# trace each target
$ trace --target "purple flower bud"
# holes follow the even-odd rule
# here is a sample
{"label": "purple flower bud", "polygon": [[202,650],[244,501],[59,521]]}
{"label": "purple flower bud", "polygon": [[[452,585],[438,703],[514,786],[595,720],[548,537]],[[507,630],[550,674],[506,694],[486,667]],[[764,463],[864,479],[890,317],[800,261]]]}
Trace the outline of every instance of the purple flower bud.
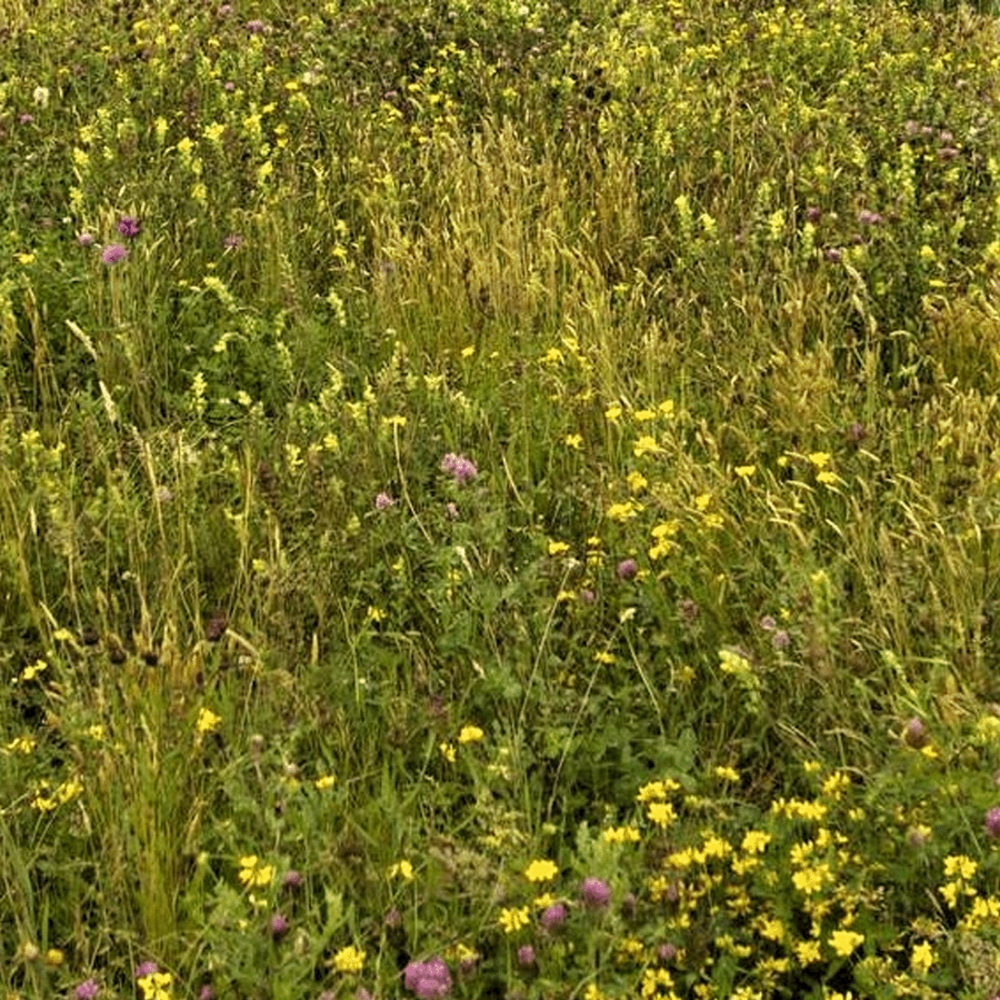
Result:
{"label": "purple flower bud", "polygon": [[629,581],[635,578],[638,572],[639,568],[637,561],[633,558],[627,558],[619,562],[616,571],[618,578],[623,581]]}
{"label": "purple flower bud", "polygon": [[817,206],[811,205],[806,208],[805,214],[807,221],[814,224],[820,221],[822,214],[822,210]]}
{"label": "purple flower bud", "polygon": [[581,603],[586,605],[590,605],[594,603],[596,599],[596,596],[593,590],[589,588],[584,588],[579,591],[578,597]]}
{"label": "purple flower bud", "polygon": [[526,968],[534,966],[536,961],[536,955],[534,947],[529,944],[525,944],[518,949],[517,958],[518,963],[521,967]]}
{"label": "purple flower bud", "polygon": [[76,986],[73,993],[75,1000],[94,1000],[98,995],[100,991],[100,986],[92,977]]}
{"label": "purple flower bud", "polygon": [[984,823],[985,832],[992,840],[1000,839],[1000,806],[996,806],[988,810],[985,816]]}
{"label": "purple flower bud", "polygon": [[791,641],[789,633],[785,630],[776,630],[772,635],[772,644],[775,649],[779,650],[783,650],[789,647]]}
{"label": "purple flower bud", "polygon": [[840,248],[834,247],[830,247],[826,249],[824,256],[828,262],[835,263],[839,263],[842,259],[842,252]]}
{"label": "purple flower bud", "polygon": [[287,934],[290,928],[288,920],[281,913],[276,913],[270,918],[269,925],[269,933],[273,940],[277,942],[282,940]]}
{"label": "purple flower bud", "polygon": [[215,1000],[216,996],[216,993],[213,987],[209,984],[205,984],[201,988],[198,994],[198,1000]]}
{"label": "purple flower bud", "polygon": [[95,241],[94,235],[88,232],[81,232],[76,237],[78,245],[85,247],[91,246]]}
{"label": "purple flower bud", "polygon": [[603,909],[609,904],[611,896],[610,889],[606,882],[596,877],[590,876],[584,879],[581,884],[581,895],[586,906],[595,909]]}
{"label": "purple flower bud", "polygon": [[134,978],[139,979],[159,972],[159,965],[154,961],[147,960],[139,964],[134,971]]}
{"label": "purple flower bud", "polygon": [[879,213],[869,209],[861,209],[858,214],[858,220],[862,225],[871,226],[880,224],[884,221],[882,216]]}
{"label": "purple flower bud", "polygon": [[927,745],[930,739],[929,733],[926,725],[923,720],[918,717],[913,717],[906,724],[903,731],[903,740],[906,745],[915,749],[919,749]]}
{"label": "purple flower bud", "polygon": [[544,910],[541,916],[540,921],[543,928],[549,931],[553,931],[562,926],[566,919],[567,915],[567,910],[564,904],[560,903],[556,903],[549,906]]}
{"label": "purple flower bud", "polygon": [[303,875],[297,870],[293,869],[285,873],[282,879],[282,888],[289,891],[294,891],[300,889],[304,883]]}

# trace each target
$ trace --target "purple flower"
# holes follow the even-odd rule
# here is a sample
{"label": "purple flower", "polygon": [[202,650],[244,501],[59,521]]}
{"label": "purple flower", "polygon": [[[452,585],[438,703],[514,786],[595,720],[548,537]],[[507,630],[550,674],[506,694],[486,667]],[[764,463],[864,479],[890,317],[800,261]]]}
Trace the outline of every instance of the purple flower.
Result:
{"label": "purple flower", "polygon": [[773,631],[776,627],[776,621],[773,616],[766,614],[759,619],[759,627],[766,631]]}
{"label": "purple flower", "polygon": [[409,962],[404,971],[404,986],[414,992],[420,1000],[442,1000],[451,989],[452,981],[447,965],[437,956],[425,962]]}
{"label": "purple flower", "polygon": [[288,920],[281,913],[275,913],[270,919],[268,927],[270,935],[275,942],[281,941],[287,934],[290,928]]}
{"label": "purple flower", "polygon": [[209,984],[204,984],[201,988],[198,994],[198,1000],[215,1000],[216,996],[214,988]]}
{"label": "purple flower", "polygon": [[921,749],[929,743],[930,738],[927,726],[921,718],[917,717],[913,717],[906,724],[903,731],[903,742],[908,746],[915,749]]}
{"label": "purple flower", "polygon": [[986,812],[984,823],[985,831],[990,838],[995,840],[1000,838],[1000,807],[994,807]]}
{"label": "purple flower", "polygon": [[92,977],[77,985],[72,995],[78,1000],[92,1000],[100,993],[100,986]]}
{"label": "purple flower", "polygon": [[534,966],[536,961],[536,953],[534,947],[528,943],[518,948],[517,957],[518,964],[522,967],[526,968]]}
{"label": "purple flower", "polygon": [[826,248],[825,254],[824,254],[827,260],[832,263],[839,263],[842,258],[842,252],[840,248],[834,247]]}
{"label": "purple flower", "polygon": [[811,205],[806,208],[805,216],[808,222],[815,223],[819,222],[822,216],[822,210],[817,206]]}
{"label": "purple flower", "polygon": [[547,907],[543,912],[540,919],[541,924],[544,929],[551,931],[558,929],[565,922],[567,915],[567,910],[565,905],[561,903],[556,903]]}
{"label": "purple flower", "polygon": [[619,579],[623,581],[629,581],[635,578],[638,572],[639,568],[637,561],[633,558],[627,558],[618,563],[616,573]]}
{"label": "purple flower", "polygon": [[295,891],[301,888],[304,883],[303,877],[299,871],[292,869],[287,872],[283,877],[282,882],[282,888],[288,891]]}
{"label": "purple flower", "polygon": [[459,517],[459,510],[457,506],[453,501],[446,504],[445,509],[447,516],[452,520],[457,520]]}
{"label": "purple flower", "polygon": [[608,905],[611,895],[609,886],[606,882],[596,877],[590,876],[581,881],[581,895],[585,904],[589,907],[595,909],[602,909]]}
{"label": "purple flower", "polygon": [[789,633],[785,630],[776,630],[772,636],[772,644],[775,649],[779,650],[783,650],[789,647],[791,640]]}
{"label": "purple flower", "polygon": [[377,510],[384,510],[394,505],[396,501],[387,493],[381,492],[377,494],[374,502]]}
{"label": "purple flower", "polygon": [[253,19],[245,23],[245,28],[249,33],[254,35],[264,33],[267,27],[266,23],[264,21],[257,19]]}
{"label": "purple flower", "polygon": [[861,209],[858,214],[858,221],[863,225],[877,225],[883,223],[883,217],[877,212],[867,209]]}
{"label": "purple flower", "polygon": [[593,590],[589,588],[583,588],[578,592],[578,597],[582,604],[589,605],[593,604],[596,600],[596,596]]}
{"label": "purple flower", "polygon": [[26,112],[18,115],[18,119],[19,123],[24,124],[30,123],[34,121],[34,116],[31,114]]}
{"label": "purple flower", "polygon": [[223,239],[223,245],[225,249],[235,249],[241,246],[244,240],[243,235],[236,233],[230,233]]}
{"label": "purple flower", "polygon": [[81,232],[76,237],[78,245],[85,247],[91,246],[95,242],[95,238],[93,234],[86,232]]}
{"label": "purple flower", "polygon": [[464,456],[448,453],[443,457],[440,468],[445,472],[452,475],[459,487],[478,475],[477,467],[472,461]]}
{"label": "purple flower", "polygon": [[113,243],[104,247],[102,251],[101,258],[103,263],[110,266],[124,260],[128,255],[128,251],[122,244]]}
{"label": "purple flower", "polygon": [[124,216],[119,220],[117,228],[119,233],[127,238],[133,238],[137,236],[141,229],[141,225],[138,220],[130,216]]}
{"label": "purple flower", "polygon": [[135,968],[134,975],[137,980],[153,974],[159,972],[159,965],[154,961],[147,960],[143,962]]}

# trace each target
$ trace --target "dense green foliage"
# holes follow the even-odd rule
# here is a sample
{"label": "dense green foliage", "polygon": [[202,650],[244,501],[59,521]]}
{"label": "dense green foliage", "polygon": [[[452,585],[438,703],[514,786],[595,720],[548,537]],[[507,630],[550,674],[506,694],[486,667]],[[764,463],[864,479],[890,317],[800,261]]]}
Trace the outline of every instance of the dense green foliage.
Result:
{"label": "dense green foliage", "polygon": [[471,998],[990,998],[1000,982],[1000,676],[997,643],[1000,492],[1000,33],[988,5],[557,0],[259,2],[0,0],[0,680],[0,996],[273,999],[458,995]]}

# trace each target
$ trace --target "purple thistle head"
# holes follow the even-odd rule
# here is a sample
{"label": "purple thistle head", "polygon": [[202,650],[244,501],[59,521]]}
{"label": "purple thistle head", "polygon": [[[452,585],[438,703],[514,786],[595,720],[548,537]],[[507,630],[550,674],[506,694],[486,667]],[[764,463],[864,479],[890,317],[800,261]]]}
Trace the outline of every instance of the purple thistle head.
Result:
{"label": "purple thistle head", "polygon": [[106,265],[113,265],[125,259],[128,255],[128,250],[122,245],[115,242],[104,247],[101,256],[102,262]]}
{"label": "purple thistle head", "polygon": [[593,909],[603,909],[609,904],[611,896],[610,889],[606,882],[596,877],[590,876],[581,881],[581,895],[586,906]]}
{"label": "purple thistle head", "polygon": [[561,927],[565,922],[567,915],[567,910],[565,905],[561,903],[556,903],[547,907],[543,912],[540,919],[541,924],[544,929],[548,931],[553,931]]}
{"label": "purple thistle head", "polygon": [[1000,806],[996,806],[987,811],[984,821],[984,826],[986,834],[992,839],[1000,839]]}
{"label": "purple thistle head", "polygon": [[452,981],[448,967],[441,958],[435,957],[423,962],[409,962],[404,971],[404,986],[414,992],[420,1000],[442,1000],[451,989]]}
{"label": "purple thistle head", "polygon": [[89,978],[75,987],[73,994],[75,1000],[94,1000],[98,995],[100,991],[100,986],[93,978]]}
{"label": "purple thistle head", "polygon": [[441,470],[453,476],[456,483],[460,486],[475,478],[479,474],[476,465],[469,459],[464,456],[448,453],[443,458],[441,462]]}
{"label": "purple thistle head", "polygon": [[117,228],[119,233],[125,237],[130,239],[135,237],[140,233],[141,225],[139,221],[133,217],[129,216],[124,216],[119,220]]}

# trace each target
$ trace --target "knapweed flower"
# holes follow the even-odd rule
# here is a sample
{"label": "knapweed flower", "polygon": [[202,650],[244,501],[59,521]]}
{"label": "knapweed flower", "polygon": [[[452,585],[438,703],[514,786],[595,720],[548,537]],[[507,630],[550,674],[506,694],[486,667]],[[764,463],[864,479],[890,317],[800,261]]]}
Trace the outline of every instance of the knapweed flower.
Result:
{"label": "knapweed flower", "polygon": [[140,233],[141,225],[139,221],[133,217],[129,216],[123,216],[119,221],[117,227],[119,233],[127,238],[134,238]]}
{"label": "knapweed flower", "polygon": [[528,943],[518,948],[517,957],[518,964],[522,967],[526,968],[534,966],[536,959],[536,955],[534,947]]}
{"label": "knapweed flower", "polygon": [[526,879],[531,882],[536,883],[549,881],[557,876],[559,871],[558,867],[553,861],[541,859],[532,861],[527,867],[524,872]]}
{"label": "knapweed flower", "polygon": [[553,931],[564,925],[567,915],[567,909],[565,905],[561,903],[556,903],[547,907],[541,915],[540,922],[543,928],[548,931]]}
{"label": "knapweed flower", "polygon": [[607,906],[611,897],[610,889],[607,883],[598,877],[589,876],[581,882],[581,896],[585,904],[592,909],[601,909]]}
{"label": "knapweed flower", "polygon": [[334,956],[332,962],[336,971],[343,973],[358,973],[362,970],[366,957],[366,952],[350,945],[340,949]]}
{"label": "knapweed flower", "polygon": [[464,456],[448,453],[442,459],[440,467],[442,471],[453,476],[456,483],[460,486],[475,478],[479,474],[476,465],[469,459]]}
{"label": "knapweed flower", "polygon": [[991,839],[1000,839],[1000,805],[990,809],[986,814],[984,822],[985,831]]}
{"label": "knapweed flower", "polygon": [[115,242],[104,247],[101,254],[102,262],[106,265],[113,265],[123,260],[128,257],[128,250],[122,245]]}
{"label": "knapweed flower", "polygon": [[100,991],[100,986],[93,978],[89,978],[75,987],[73,994],[75,1000],[92,1000],[97,997]]}
{"label": "knapweed flower", "polygon": [[419,1000],[440,1000],[446,996],[451,989],[452,981],[450,972],[444,961],[437,956],[424,962],[409,962],[404,971],[404,986],[415,993]]}

